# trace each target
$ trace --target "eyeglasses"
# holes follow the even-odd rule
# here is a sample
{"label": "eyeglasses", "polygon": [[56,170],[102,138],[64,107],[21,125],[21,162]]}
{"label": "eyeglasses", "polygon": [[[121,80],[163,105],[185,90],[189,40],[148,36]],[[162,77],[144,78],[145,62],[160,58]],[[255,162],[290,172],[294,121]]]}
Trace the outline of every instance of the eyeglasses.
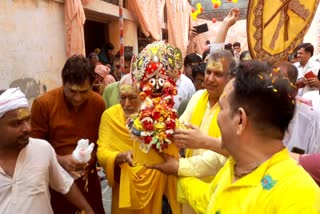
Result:
{"label": "eyeglasses", "polygon": [[132,102],[137,101],[138,97],[139,96],[130,95],[132,96],[119,96],[120,103],[121,102],[125,102],[128,98],[129,102]]}

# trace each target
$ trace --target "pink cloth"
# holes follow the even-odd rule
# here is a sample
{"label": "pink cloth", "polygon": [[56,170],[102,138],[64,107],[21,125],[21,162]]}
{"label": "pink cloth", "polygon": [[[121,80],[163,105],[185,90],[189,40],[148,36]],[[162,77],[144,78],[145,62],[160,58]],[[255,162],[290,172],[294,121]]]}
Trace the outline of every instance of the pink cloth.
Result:
{"label": "pink cloth", "polygon": [[106,86],[111,83],[112,83],[116,81],[114,77],[108,73],[110,73],[110,68],[104,65],[100,64],[98,64],[97,66],[96,64],[95,70],[95,74],[96,72],[99,76],[103,77],[103,81],[102,83]]}
{"label": "pink cloth", "polygon": [[99,64],[97,65],[96,65],[95,69],[95,73],[96,73],[102,77],[105,78],[110,72],[110,68],[104,65],[100,64]]}
{"label": "pink cloth", "polygon": [[[85,55],[84,31],[85,30],[83,26],[85,22],[86,19],[81,0],[68,0],[66,1],[65,2],[65,20],[66,30],[67,52],[67,56],[69,57],[75,54],[81,54]],[[90,0],[87,0],[83,2],[86,3]]]}
{"label": "pink cloth", "polygon": [[162,32],[161,25],[163,21],[163,13],[165,2],[165,0],[132,0],[128,1],[128,6],[129,10],[133,10],[135,12],[138,17],[139,22],[141,26],[142,31],[145,35],[147,37],[151,36],[152,38],[156,40],[160,40]]}
{"label": "pink cloth", "polygon": [[109,74],[104,78],[104,82],[105,86],[106,86],[114,82],[116,82],[115,78],[111,75]]}
{"label": "pink cloth", "polygon": [[174,1],[172,0],[166,0],[167,16],[168,38],[168,43],[180,49],[182,53],[182,56],[185,57],[186,55],[188,43],[188,36],[189,32],[190,20],[191,7],[187,0]]}
{"label": "pink cloth", "polygon": [[94,72],[100,76],[103,77],[103,81],[102,83],[106,86],[116,81],[114,77],[110,74],[109,75],[110,71],[110,68],[107,66],[100,64],[95,67]]}
{"label": "pink cloth", "polygon": [[319,186],[320,186],[320,154],[318,153],[314,154],[311,154],[301,155],[299,159],[299,164],[306,170]]}
{"label": "pink cloth", "polygon": [[314,106],[312,104],[312,100],[307,99],[299,96],[296,96],[296,101],[303,103],[311,107]]}

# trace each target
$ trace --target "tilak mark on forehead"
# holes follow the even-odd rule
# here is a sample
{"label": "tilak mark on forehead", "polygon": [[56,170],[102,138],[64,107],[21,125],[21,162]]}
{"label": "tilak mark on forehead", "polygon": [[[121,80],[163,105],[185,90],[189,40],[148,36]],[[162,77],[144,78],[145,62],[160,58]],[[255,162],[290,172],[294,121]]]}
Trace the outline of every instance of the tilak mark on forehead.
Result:
{"label": "tilak mark on forehead", "polygon": [[20,120],[24,119],[30,116],[30,113],[28,109],[26,108],[22,108],[18,110],[17,113],[17,119]]}
{"label": "tilak mark on forehead", "polygon": [[207,69],[217,71],[223,72],[223,64],[221,62],[217,61],[209,61],[207,65]]}
{"label": "tilak mark on forehead", "polygon": [[129,92],[137,92],[137,89],[133,86],[129,84],[123,84],[121,85],[120,86],[120,92],[124,93]]}
{"label": "tilak mark on forehead", "polygon": [[89,90],[89,88],[83,87],[79,86],[81,85],[76,85],[74,84],[73,86],[72,84],[70,88],[74,91],[82,91]]}

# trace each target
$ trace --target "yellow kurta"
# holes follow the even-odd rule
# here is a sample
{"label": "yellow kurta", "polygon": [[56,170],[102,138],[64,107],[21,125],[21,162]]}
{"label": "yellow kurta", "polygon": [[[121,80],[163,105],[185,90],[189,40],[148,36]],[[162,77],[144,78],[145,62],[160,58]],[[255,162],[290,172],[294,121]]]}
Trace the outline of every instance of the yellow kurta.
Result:
{"label": "yellow kurta", "polygon": [[178,184],[178,198],[182,201],[189,203],[197,213],[244,214],[253,213],[266,214],[273,213],[290,214],[297,213],[316,214],[320,213],[320,192],[319,188],[308,174],[290,157],[287,149],[284,149],[277,153],[251,173],[234,182],[233,181],[234,177],[233,170],[235,162],[231,157],[216,176],[214,180],[209,184],[195,178],[180,178]]}
{"label": "yellow kurta", "polygon": [[[152,162],[164,162],[160,155],[152,149],[147,155],[137,149],[138,146],[134,146],[134,142],[132,139],[126,126],[126,120],[121,105],[118,104],[108,109],[103,113],[99,130],[98,149],[97,155],[99,162],[104,169],[106,173],[109,185],[112,187],[112,214],[151,213],[160,214],[162,210],[162,197],[165,193],[169,201],[173,214],[180,214],[180,206],[177,201],[176,190],[176,177],[166,175],[157,170],[147,169],[141,164],[150,163],[147,157],[152,157]],[[120,179],[120,184],[115,181],[115,173],[118,167],[114,164],[117,153],[130,150],[134,150],[134,159],[139,160],[139,164],[135,167],[131,167],[126,163],[120,165],[121,176]],[[178,150],[172,145],[169,153],[174,153],[178,159]],[[140,145],[137,141],[136,145]]]}
{"label": "yellow kurta", "polygon": [[[217,102],[211,109],[208,99],[209,94],[208,94],[207,90],[198,90],[193,96],[189,102],[185,112],[183,114],[179,119],[181,122],[190,123],[199,127],[201,132],[212,137],[217,138],[221,135],[219,127],[217,121],[218,114],[220,110],[219,104]],[[186,149],[186,158],[179,160],[179,165],[178,176],[188,176],[204,178],[209,182],[213,179],[213,177],[222,167],[226,160],[224,156],[212,151],[204,149]],[[209,176],[212,178],[207,178]]]}

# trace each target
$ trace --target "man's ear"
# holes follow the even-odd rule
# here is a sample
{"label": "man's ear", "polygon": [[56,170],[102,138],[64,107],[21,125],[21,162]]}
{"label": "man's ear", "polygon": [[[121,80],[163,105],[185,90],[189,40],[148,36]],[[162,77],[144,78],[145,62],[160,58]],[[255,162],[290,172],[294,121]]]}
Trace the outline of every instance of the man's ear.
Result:
{"label": "man's ear", "polygon": [[242,135],[242,134],[244,131],[246,127],[247,123],[247,115],[245,111],[241,106],[237,111],[238,111],[237,113],[238,121],[236,133],[238,135]]}

